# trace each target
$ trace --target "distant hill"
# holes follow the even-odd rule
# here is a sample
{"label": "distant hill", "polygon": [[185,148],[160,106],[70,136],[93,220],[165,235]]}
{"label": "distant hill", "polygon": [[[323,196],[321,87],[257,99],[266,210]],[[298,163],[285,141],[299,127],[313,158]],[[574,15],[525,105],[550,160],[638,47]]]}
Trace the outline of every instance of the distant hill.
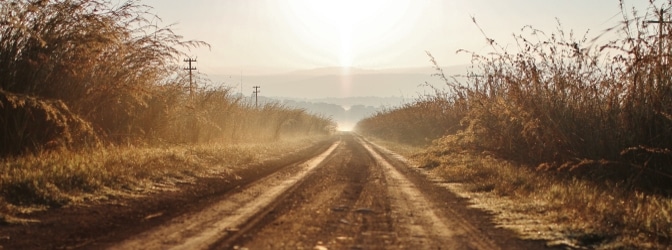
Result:
{"label": "distant hill", "polygon": [[[315,99],[320,98],[341,98],[363,96],[376,96],[381,97],[400,96],[404,98],[411,99],[420,95],[433,93],[431,89],[424,85],[429,84],[440,87],[444,84],[436,77],[431,75],[436,72],[432,67],[403,68],[375,70],[353,68],[347,69],[336,67],[330,68],[321,68],[263,75],[242,75],[242,94],[247,95],[252,92],[252,86],[261,86],[261,95],[278,97]],[[241,77],[236,73],[229,75],[225,74],[209,75],[214,82],[223,83],[235,89],[240,91]],[[462,74],[466,71],[466,65],[444,67],[444,71],[447,75]]]}
{"label": "distant hill", "polygon": [[290,107],[294,107],[304,109],[310,113],[319,114],[332,118],[339,126],[340,130],[350,130],[359,121],[365,118],[373,115],[377,112],[386,108],[390,108],[400,106],[405,102],[403,98],[399,97],[353,97],[349,98],[340,98],[308,99],[301,100],[297,99],[283,99],[282,103]]}
{"label": "distant hill", "polygon": [[[310,113],[324,116],[332,119],[337,122],[340,130],[350,130],[359,121],[387,108],[391,108],[399,106],[411,100],[405,100],[400,97],[363,97],[341,98],[307,99],[288,98],[276,97],[265,97],[261,96],[257,99],[260,105],[266,103],[280,103],[288,107],[303,109]],[[244,100],[254,104],[254,97],[246,96]]]}
{"label": "distant hill", "polygon": [[[358,121],[386,108],[396,107],[411,102],[419,96],[426,94],[432,94],[433,90],[425,85],[429,84],[438,88],[442,88],[444,83],[436,76],[432,76],[436,71],[431,67],[403,68],[376,70],[353,68],[347,69],[336,67],[320,68],[264,75],[242,76],[242,95],[250,97],[252,90],[252,86],[260,86],[260,102],[280,102],[288,106],[304,109],[312,113],[331,117],[344,131],[353,127]],[[214,82],[223,82],[236,90],[240,90],[240,78],[226,75],[212,76]],[[447,67],[443,69],[446,75],[464,74],[467,65]]]}
{"label": "distant hill", "polygon": [[370,96],[366,97],[356,97],[334,98],[316,98],[312,99],[306,98],[298,98],[276,97],[269,97],[278,100],[283,100],[297,102],[325,103],[333,104],[341,106],[345,109],[349,109],[351,107],[355,105],[361,105],[370,106],[378,108],[382,108],[383,107],[388,108],[395,107],[408,102],[413,101],[413,98],[404,98],[400,96],[383,97]]}

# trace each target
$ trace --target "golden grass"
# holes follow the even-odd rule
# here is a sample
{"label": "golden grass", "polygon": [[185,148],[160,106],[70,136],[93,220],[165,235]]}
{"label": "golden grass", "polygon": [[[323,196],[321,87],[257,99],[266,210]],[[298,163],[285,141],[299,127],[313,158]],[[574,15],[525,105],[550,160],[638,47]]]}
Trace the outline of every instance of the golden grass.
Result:
{"label": "golden grass", "polygon": [[229,88],[213,85],[204,75],[196,73],[193,77],[195,86],[192,91],[189,73],[183,69],[183,59],[192,47],[210,46],[206,42],[185,40],[168,27],[157,27],[156,22],[159,18],[151,14],[151,8],[136,1],[117,3],[105,0],[34,1],[33,0],[0,1],[0,71],[0,157],[39,152],[46,149],[64,149],[86,148],[100,143],[122,145],[159,145],[163,143],[213,143],[251,141],[269,141],[298,136],[328,134],[334,130],[335,124],[328,118],[289,108],[276,103],[263,104],[258,108],[233,94]]}
{"label": "golden grass", "polygon": [[191,79],[181,64],[190,48],[210,45],[201,41],[186,41],[169,27],[158,27],[149,7],[135,0],[119,3],[103,0],[35,1],[0,1],[0,94],[0,212],[3,223],[23,223],[12,215],[43,209],[108,198],[119,195],[145,194],[160,190],[174,189],[176,183],[192,183],[197,177],[218,174],[235,178],[235,169],[305,146],[309,141],[287,142],[292,138],[321,137],[333,133],[336,126],[331,119],[274,103],[268,103],[257,107],[234,95],[228,87],[214,86],[201,74],[194,74],[195,90],[190,91]]}
{"label": "golden grass", "polygon": [[[672,243],[672,167],[672,82],[669,64],[672,47],[671,36],[662,36],[641,21],[659,15],[659,12],[631,13],[623,9],[623,23],[607,31],[617,33],[620,37],[602,44],[563,30],[560,23],[555,33],[546,33],[529,26],[522,28],[523,35],[515,35],[516,48],[510,50],[486,36],[493,52],[483,55],[469,52],[473,60],[467,76],[445,76],[431,55],[439,77],[446,82],[447,89],[396,110],[382,112],[356,125],[356,131],[368,136],[375,136],[398,142],[420,145],[417,141],[432,141],[431,146],[424,152],[412,157],[418,165],[440,176],[444,181],[465,184],[456,186],[475,197],[488,196],[503,200],[489,206],[512,210],[499,204],[507,204],[517,212],[536,216],[545,222],[538,225],[554,228],[555,233],[548,234],[571,240],[560,244],[607,248],[664,248]],[[672,26],[664,26],[664,34],[672,34]],[[519,217],[507,223],[514,224],[527,219]],[[672,6],[672,1],[665,1],[662,6]],[[652,3],[650,10],[660,10]],[[440,136],[430,131],[444,131]],[[524,227],[532,227],[528,222]]]}
{"label": "golden grass", "polygon": [[[515,35],[516,48],[508,49],[486,36],[493,51],[484,55],[463,51],[472,55],[472,65],[467,76],[445,76],[430,53],[431,60],[437,68],[437,76],[446,82],[446,90],[437,90],[435,96],[426,97],[400,108],[379,113],[357,124],[355,130],[363,134],[416,145],[422,145],[447,135],[455,135],[456,144],[450,145],[464,149],[490,152],[500,157],[583,178],[619,182],[636,189],[672,194],[672,114],[672,81],[670,77],[669,56],[672,46],[669,36],[659,36],[640,21],[646,17],[634,13],[631,17],[623,9],[624,23],[608,31],[616,33],[622,37],[601,44],[563,30],[560,22],[555,33],[546,33],[529,26],[524,27],[521,35]],[[672,33],[672,26],[665,26],[665,32]]]}
{"label": "golden grass", "polygon": [[428,162],[435,162],[429,172],[448,183],[452,190],[472,199],[476,203],[476,207],[492,211],[496,216],[496,222],[515,230],[525,238],[549,240],[549,244],[559,244],[607,249],[633,248],[640,249],[664,249],[672,239],[672,198],[660,195],[647,194],[642,192],[632,192],[621,186],[574,178],[560,177],[528,166],[494,157],[486,152],[462,151],[457,150],[445,151],[443,147],[434,146],[422,153],[411,155],[410,160],[421,166],[426,166]]}
{"label": "golden grass", "polygon": [[236,171],[256,163],[279,157],[311,145],[324,137],[301,138],[270,143],[255,143],[227,145],[223,144],[211,144],[151,147],[114,147],[97,149],[86,152],[53,153],[47,152],[35,155],[0,160],[0,210],[4,223],[21,223],[13,215],[56,206],[62,206],[107,199],[117,196],[144,195],[159,191],[175,189],[176,184],[194,182],[198,177],[213,176],[236,178]]}
{"label": "golden grass", "polygon": [[424,151],[425,147],[418,146],[401,143],[382,139],[378,137],[367,137],[368,140],[370,140],[376,144],[381,146],[405,157],[410,159],[410,156],[418,154]]}
{"label": "golden grass", "polygon": [[448,133],[456,133],[460,127],[460,119],[464,116],[457,105],[450,99],[446,97],[443,93],[437,92],[435,96],[424,96],[413,102],[409,103],[397,108],[381,111],[369,118],[363,119],[356,124],[355,131],[371,136],[377,137],[412,145],[421,146],[431,144],[432,140],[436,139]]}

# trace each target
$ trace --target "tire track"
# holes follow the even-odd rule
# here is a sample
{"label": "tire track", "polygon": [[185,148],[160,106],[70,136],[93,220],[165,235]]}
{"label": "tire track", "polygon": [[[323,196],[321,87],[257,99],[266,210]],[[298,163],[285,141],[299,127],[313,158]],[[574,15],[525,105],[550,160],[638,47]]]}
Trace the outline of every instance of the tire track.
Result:
{"label": "tire track", "polygon": [[392,212],[401,230],[405,239],[412,248],[425,249],[501,249],[498,245],[486,238],[482,237],[480,231],[458,215],[451,218],[440,217],[435,211],[439,211],[443,209],[429,201],[421,191],[389,162],[369,143],[358,137],[358,140],[374,158],[378,166],[384,169],[388,179],[388,190],[392,203]]}
{"label": "tire track", "polygon": [[168,224],[138,235],[109,248],[110,249],[203,249],[208,248],[220,241],[234,235],[246,224],[254,224],[255,217],[263,217],[263,213],[284,193],[286,193],[328,157],[341,142],[336,142],[322,154],[303,163],[273,174],[251,184],[240,191],[213,205],[206,208],[198,213],[184,215],[171,220]]}
{"label": "tire track", "polygon": [[344,134],[339,142],[333,144],[327,151],[305,163],[286,168],[248,186],[240,188],[238,192],[223,198],[220,202],[198,213],[179,217],[164,226],[137,236],[117,245],[113,249],[362,249],[538,249],[544,245],[518,241],[513,235],[495,228],[488,218],[476,211],[470,210],[461,202],[417,173],[394,155],[356,135]]}
{"label": "tire track", "polygon": [[[375,175],[368,166],[373,161],[355,140],[345,139],[332,158],[298,188],[296,192],[283,201],[263,222],[235,243],[241,249],[312,249],[316,247],[325,247],[338,249],[361,248],[369,249],[380,244],[382,238],[394,233],[387,216],[389,208],[386,197],[378,195],[384,184],[379,175]],[[370,184],[378,181],[377,185]],[[230,245],[222,248],[234,247]]]}
{"label": "tire track", "polygon": [[443,209],[429,201],[421,191],[369,144],[361,139],[349,134],[335,154],[324,166],[285,200],[279,204],[272,215],[265,218],[242,238],[231,245],[225,246],[240,249],[500,249],[495,243],[483,237],[478,230],[460,218],[445,218],[434,212]]}

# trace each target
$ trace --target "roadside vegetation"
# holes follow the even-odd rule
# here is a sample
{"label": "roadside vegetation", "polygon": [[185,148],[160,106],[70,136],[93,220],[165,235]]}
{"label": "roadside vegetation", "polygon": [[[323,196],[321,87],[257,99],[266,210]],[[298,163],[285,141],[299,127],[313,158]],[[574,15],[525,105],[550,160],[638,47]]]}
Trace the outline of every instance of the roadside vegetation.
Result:
{"label": "roadside vegetation", "polygon": [[[441,175],[448,182],[463,182],[471,192],[490,193],[535,204],[551,223],[560,223],[565,236],[573,238],[578,245],[609,248],[660,248],[672,244],[672,67],[672,36],[659,34],[657,25],[643,21],[660,19],[660,7],[653,6],[644,13],[622,11],[623,23],[605,32],[602,37],[619,37],[603,43],[604,38],[593,39],[564,30],[559,23],[555,33],[546,33],[531,26],[523,27],[521,35],[515,35],[515,50],[507,50],[490,37],[486,38],[493,51],[486,56],[461,50],[472,55],[472,64],[466,76],[446,76],[437,65],[437,76],[445,81],[446,88],[437,88],[435,95],[426,97],[398,109],[384,111],[359,123],[355,130],[363,134],[404,143],[427,145],[426,150],[411,157],[418,165]],[[663,25],[663,34],[672,34],[672,26]],[[664,13],[663,20],[671,19],[669,13]]]}
{"label": "roadside vegetation", "polygon": [[252,165],[279,158],[308,147],[327,138],[321,136],[315,137],[264,143],[206,143],[190,145],[134,146],[112,146],[89,149],[79,152],[46,152],[1,160],[0,165],[0,179],[2,194],[0,198],[0,225],[5,224],[28,223],[32,221],[23,219],[26,214],[51,208],[94,202],[113,202],[117,199],[143,196],[162,191],[177,189],[179,184],[190,184],[203,177],[214,177],[231,180],[238,179],[237,172]]}
{"label": "roadside vegetation", "polygon": [[[236,165],[252,162],[257,158],[277,154],[278,150],[292,150],[297,144],[277,142],[282,140],[329,135],[336,125],[330,119],[272,103],[257,107],[243,97],[236,95],[229,89],[209,82],[206,76],[196,73],[194,77],[195,88],[190,88],[190,78],[183,65],[190,49],[210,45],[201,41],[185,41],[169,27],[158,27],[150,7],[141,5],[139,1],[77,0],[52,1],[13,0],[0,2],[0,87],[0,212],[7,212],[18,206],[62,206],[108,189],[133,188],[147,181],[164,180],[173,176],[194,176],[208,167]],[[273,153],[251,153],[267,146],[250,143],[271,143]]]}

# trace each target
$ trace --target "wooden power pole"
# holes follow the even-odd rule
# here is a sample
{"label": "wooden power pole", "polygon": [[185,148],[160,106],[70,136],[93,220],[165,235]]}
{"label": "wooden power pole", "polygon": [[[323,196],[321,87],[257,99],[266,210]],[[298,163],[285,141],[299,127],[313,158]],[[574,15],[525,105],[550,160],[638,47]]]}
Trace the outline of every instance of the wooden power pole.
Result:
{"label": "wooden power pole", "polygon": [[254,89],[253,93],[255,96],[255,108],[258,108],[258,95],[260,92],[259,88],[261,87],[259,86],[254,86],[253,87],[255,90]]}
{"label": "wooden power pole", "polygon": [[648,23],[652,23],[659,24],[659,42],[658,40],[659,49],[658,53],[660,58],[659,59],[662,65],[662,61],[663,37],[663,25],[666,24],[671,24],[672,22],[672,21],[666,21],[663,19],[664,15],[664,11],[661,7],[659,14],[659,19],[657,20],[648,20],[644,22]]}
{"label": "wooden power pole", "polygon": [[192,67],[192,62],[196,62],[196,59],[188,58],[189,59],[184,59],[184,62],[188,62],[188,67],[184,68],[184,70],[188,70],[189,72],[189,88],[190,98],[193,99],[193,86],[192,75],[192,71],[197,69],[194,67]]}
{"label": "wooden power pole", "polygon": [[[665,9],[661,8],[659,14],[659,19],[657,20],[648,20],[644,22],[649,23],[654,23],[659,25],[659,37],[658,46],[659,48],[658,53],[659,57],[658,62],[658,70],[662,71],[663,67],[663,37],[664,39],[663,32],[663,25],[672,23],[671,21],[665,21],[663,17],[664,17],[664,10]],[[658,75],[658,84],[661,84],[663,79],[662,72],[660,72],[656,75]]]}

